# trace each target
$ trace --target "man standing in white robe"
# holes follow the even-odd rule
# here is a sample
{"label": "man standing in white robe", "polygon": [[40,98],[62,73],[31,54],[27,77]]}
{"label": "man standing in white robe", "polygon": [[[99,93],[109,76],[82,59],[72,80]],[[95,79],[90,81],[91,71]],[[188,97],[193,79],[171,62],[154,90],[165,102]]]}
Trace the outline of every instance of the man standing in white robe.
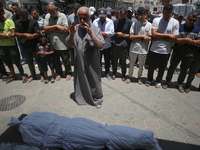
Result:
{"label": "man standing in white robe", "polygon": [[80,24],[80,25],[75,27],[75,23],[73,22],[71,23],[70,28],[70,33],[66,40],[66,45],[69,47],[73,45],[74,44],[75,51],[74,62],[74,82],[75,98],[76,102],[80,105],[84,105],[86,104],[93,105],[97,108],[101,108],[103,100],[103,96],[101,82],[101,69],[99,60],[100,58],[100,49],[102,49],[105,42],[102,34],[100,29],[89,22],[90,15],[89,10],[87,7],[81,7],[78,11],[78,16]]}

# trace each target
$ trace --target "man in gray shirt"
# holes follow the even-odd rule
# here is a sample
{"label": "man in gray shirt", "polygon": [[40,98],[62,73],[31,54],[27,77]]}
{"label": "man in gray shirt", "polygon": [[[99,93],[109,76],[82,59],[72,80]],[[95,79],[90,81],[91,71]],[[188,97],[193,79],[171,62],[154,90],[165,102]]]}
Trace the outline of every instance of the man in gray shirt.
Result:
{"label": "man in gray shirt", "polygon": [[64,64],[65,70],[66,80],[70,80],[71,78],[71,67],[69,59],[70,58],[68,49],[65,45],[65,40],[67,36],[68,28],[68,22],[65,14],[58,12],[58,10],[56,6],[54,4],[50,3],[47,8],[49,13],[45,16],[44,28],[45,32],[49,32],[49,38],[50,42],[53,47],[54,51],[54,62],[55,68],[57,75],[56,79],[58,82],[62,76],[62,69],[61,65],[60,58],[61,57]]}

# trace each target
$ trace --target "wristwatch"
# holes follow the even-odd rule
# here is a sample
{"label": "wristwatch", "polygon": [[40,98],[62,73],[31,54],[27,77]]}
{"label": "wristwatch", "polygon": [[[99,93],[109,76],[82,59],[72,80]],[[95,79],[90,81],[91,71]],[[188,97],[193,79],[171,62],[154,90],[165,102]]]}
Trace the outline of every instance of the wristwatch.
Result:
{"label": "wristwatch", "polygon": [[8,37],[9,37],[7,33],[6,35]]}

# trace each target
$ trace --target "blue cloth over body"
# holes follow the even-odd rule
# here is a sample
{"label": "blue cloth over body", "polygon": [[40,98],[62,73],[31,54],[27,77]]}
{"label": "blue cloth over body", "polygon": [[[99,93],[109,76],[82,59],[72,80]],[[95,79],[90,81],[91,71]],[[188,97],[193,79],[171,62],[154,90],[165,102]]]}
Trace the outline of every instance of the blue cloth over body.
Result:
{"label": "blue cloth over body", "polygon": [[[157,141],[154,137],[153,132],[145,130],[141,130],[130,127],[119,126],[115,125],[106,126],[97,122],[88,119],[82,118],[71,118],[60,116],[56,114],[47,112],[34,112],[25,117],[20,123],[19,130],[22,136],[23,141],[28,144],[43,147],[57,147],[62,148],[68,150],[82,149],[93,150],[98,150],[106,148],[113,150],[116,149],[136,149],[157,150],[161,150],[160,146],[159,146]],[[16,119],[12,119],[10,125],[15,125]],[[14,120],[15,122],[12,123],[12,120]]]}

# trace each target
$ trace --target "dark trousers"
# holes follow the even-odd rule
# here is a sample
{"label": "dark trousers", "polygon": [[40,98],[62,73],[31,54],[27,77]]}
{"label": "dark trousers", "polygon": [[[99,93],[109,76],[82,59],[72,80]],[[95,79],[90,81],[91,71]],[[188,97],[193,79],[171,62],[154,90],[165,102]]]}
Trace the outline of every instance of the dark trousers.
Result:
{"label": "dark trousers", "polygon": [[170,54],[161,54],[155,53],[151,51],[149,51],[149,62],[148,77],[148,81],[152,81],[153,79],[154,70],[157,66],[159,69],[158,74],[156,78],[156,82],[161,82],[165,69],[167,65],[167,64]]}
{"label": "dark trousers", "polygon": [[42,67],[44,72],[47,72],[48,70],[48,65],[52,71],[53,70],[54,70],[53,54],[49,55],[47,55],[43,57],[40,56],[40,59]]}
{"label": "dark trousers", "polygon": [[2,76],[7,75],[7,72],[3,64],[3,62],[1,58],[0,59],[0,74],[1,72]]}
{"label": "dark trousers", "polygon": [[13,67],[13,65],[12,61],[14,62],[18,69],[21,75],[24,75],[24,71],[20,62],[20,55],[18,50],[16,46],[1,46],[0,49],[0,56],[1,58],[6,64],[9,68]]}
{"label": "dark trousers", "polygon": [[180,67],[181,71],[180,74],[178,78],[178,84],[181,85],[182,85],[183,82],[186,76],[188,68],[189,68],[190,64],[189,62],[190,62],[192,58],[190,58],[178,55],[174,53],[172,57],[170,66],[166,77],[166,81],[169,82],[170,82],[173,76],[174,71],[178,65],[180,61],[181,63]]}
{"label": "dark trousers", "polygon": [[74,48],[73,47],[69,47],[70,57],[71,62],[73,65],[74,61]]}
{"label": "dark trousers", "polygon": [[112,63],[113,71],[113,75],[116,75],[117,71],[117,69],[118,59],[120,58],[122,73],[122,77],[125,77],[126,71],[126,61],[127,47],[120,47],[115,45],[112,51]]}
{"label": "dark trousers", "polygon": [[38,57],[40,57],[36,51],[36,50],[35,46],[34,48],[26,48],[22,46],[22,51],[24,55],[30,71],[32,76],[32,77],[36,77],[36,73],[35,68],[33,62],[33,58],[35,58],[35,62],[39,65],[38,66],[40,73],[41,76],[44,76],[44,72],[42,68],[40,58]]}
{"label": "dark trousers", "polygon": [[111,46],[110,48],[101,50],[100,53],[101,56],[100,61],[102,67],[102,55],[104,55],[105,67],[105,74],[109,73],[110,63],[110,61],[111,57],[110,59],[111,55]]}
{"label": "dark trousers", "polygon": [[72,73],[71,68],[71,66],[69,58],[70,58],[69,54],[69,50],[54,50],[54,65],[56,72],[58,75],[62,76],[62,68],[60,60],[60,56],[61,57],[64,64],[65,70],[65,75],[71,74]]}
{"label": "dark trousers", "polygon": [[191,66],[189,75],[187,79],[187,81],[185,87],[186,89],[190,88],[191,84],[195,77],[195,74],[199,71],[200,67],[200,52],[196,53],[198,54],[195,54],[193,59],[192,66]]}

